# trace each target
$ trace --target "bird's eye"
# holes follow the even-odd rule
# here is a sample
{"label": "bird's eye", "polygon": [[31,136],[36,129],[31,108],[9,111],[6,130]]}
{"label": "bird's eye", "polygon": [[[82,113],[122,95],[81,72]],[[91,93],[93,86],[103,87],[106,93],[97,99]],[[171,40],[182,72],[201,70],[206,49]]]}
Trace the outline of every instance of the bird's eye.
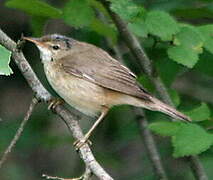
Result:
{"label": "bird's eye", "polygon": [[60,47],[58,45],[54,45],[52,47],[54,50],[58,50]]}

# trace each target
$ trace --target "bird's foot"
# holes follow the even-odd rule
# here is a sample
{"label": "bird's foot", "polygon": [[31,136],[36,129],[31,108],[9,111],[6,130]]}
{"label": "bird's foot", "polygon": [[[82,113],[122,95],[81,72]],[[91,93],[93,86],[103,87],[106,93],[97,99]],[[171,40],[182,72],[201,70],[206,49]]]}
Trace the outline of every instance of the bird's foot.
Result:
{"label": "bird's foot", "polygon": [[60,98],[53,98],[52,100],[51,98],[48,108],[50,110],[52,110],[50,109],[55,110],[56,106],[62,104],[64,104],[64,100]]}
{"label": "bird's foot", "polygon": [[85,138],[79,139],[81,140],[76,140],[73,144],[77,152],[83,145],[88,144],[90,147],[92,144],[92,143],[89,139],[84,137]]}
{"label": "bird's foot", "polygon": [[42,177],[46,179],[59,180],[83,180],[83,175],[77,178],[63,178],[55,176],[48,176],[50,175],[43,174]]}

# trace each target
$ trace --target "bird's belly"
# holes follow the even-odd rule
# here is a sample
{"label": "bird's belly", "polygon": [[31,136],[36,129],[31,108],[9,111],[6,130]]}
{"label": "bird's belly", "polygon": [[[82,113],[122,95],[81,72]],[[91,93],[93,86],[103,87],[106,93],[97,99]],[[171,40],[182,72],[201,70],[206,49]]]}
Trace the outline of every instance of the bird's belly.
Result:
{"label": "bird's belly", "polygon": [[90,116],[94,116],[101,111],[101,109],[105,102],[104,89],[101,87],[97,85],[85,80],[68,74],[64,72],[65,73],[59,72],[54,72],[52,71],[48,68],[46,68],[45,71],[47,78],[49,82],[53,88],[59,95],[62,98],[70,105],[80,111]]}

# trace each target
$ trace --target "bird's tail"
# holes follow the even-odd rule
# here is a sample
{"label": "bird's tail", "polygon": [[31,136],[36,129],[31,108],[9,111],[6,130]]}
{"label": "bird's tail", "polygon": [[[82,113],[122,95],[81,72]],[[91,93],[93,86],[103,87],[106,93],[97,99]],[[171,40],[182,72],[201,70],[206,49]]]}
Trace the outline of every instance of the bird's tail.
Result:
{"label": "bird's tail", "polygon": [[189,121],[190,123],[191,119],[189,117],[178,111],[172,107],[153,97],[150,97],[151,102],[150,102],[148,106],[150,110],[159,111],[164,113],[176,119],[184,120],[185,121]]}

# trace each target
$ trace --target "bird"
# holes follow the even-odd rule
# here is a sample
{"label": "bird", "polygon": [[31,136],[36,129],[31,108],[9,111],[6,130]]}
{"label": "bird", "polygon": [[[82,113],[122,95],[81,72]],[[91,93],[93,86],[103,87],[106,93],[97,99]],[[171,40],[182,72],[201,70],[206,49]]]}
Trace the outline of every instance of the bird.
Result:
{"label": "bird", "polygon": [[143,88],[143,86],[136,81],[136,75],[128,68],[108,54],[106,51],[94,45],[84,42],[79,41],[75,39],[58,34],[50,34],[38,38],[30,37],[23,37],[23,39],[34,43],[40,51],[40,58],[43,64],[45,74],[49,83],[62,99],[71,106],[85,114],[92,117],[97,117],[97,119],[93,125],[82,139],[78,140],[73,145],[78,149],[85,144],[90,142],[89,138],[93,131],[104,118],[107,114],[110,108],[117,105],[125,104],[165,113],[173,118],[185,121],[191,121],[191,119],[174,108],[164,103],[153,96]]}

